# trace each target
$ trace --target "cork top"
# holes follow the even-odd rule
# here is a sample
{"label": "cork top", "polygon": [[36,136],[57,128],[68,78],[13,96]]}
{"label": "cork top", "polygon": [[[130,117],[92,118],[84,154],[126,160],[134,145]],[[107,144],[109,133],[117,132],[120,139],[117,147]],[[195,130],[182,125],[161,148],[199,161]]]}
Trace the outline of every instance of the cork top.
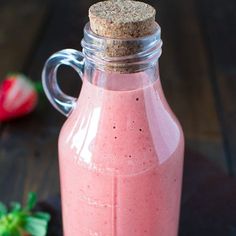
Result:
{"label": "cork top", "polygon": [[156,27],[155,18],[156,13],[155,9],[151,6],[143,2],[128,0],[112,0],[108,1],[99,2],[91,6],[89,10],[90,26],[93,32],[101,36],[112,38],[123,39],[137,38],[152,34]]}

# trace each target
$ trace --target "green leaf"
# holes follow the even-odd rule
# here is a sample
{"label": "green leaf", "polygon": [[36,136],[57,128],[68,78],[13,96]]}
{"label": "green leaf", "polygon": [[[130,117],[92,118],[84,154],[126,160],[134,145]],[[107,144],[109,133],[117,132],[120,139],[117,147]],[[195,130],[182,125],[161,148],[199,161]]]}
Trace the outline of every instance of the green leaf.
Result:
{"label": "green leaf", "polygon": [[5,225],[1,224],[0,225],[0,235],[3,236],[1,235],[6,235],[7,234]]}
{"label": "green leaf", "polygon": [[47,221],[46,221],[42,219],[36,218],[32,216],[28,216],[23,227],[25,231],[34,236],[45,236],[47,232],[47,225],[48,227]]}
{"label": "green leaf", "polygon": [[28,195],[27,203],[26,208],[26,210],[30,210],[29,211],[33,209],[36,204],[37,200],[37,198],[36,193],[32,192],[31,191]]}
{"label": "green leaf", "polygon": [[11,211],[13,212],[17,212],[21,210],[21,204],[17,202],[11,202],[10,206],[11,204]]}
{"label": "green leaf", "polygon": [[47,221],[43,220],[44,219],[37,218],[33,216],[28,216],[25,221],[26,222],[31,224],[35,224],[45,226],[47,225]]}
{"label": "green leaf", "polygon": [[25,208],[22,208],[20,203],[16,202],[11,202],[11,207],[8,213],[7,208],[3,203],[0,203],[0,236],[21,236],[23,231],[33,236],[45,236],[47,233],[48,223],[50,219],[50,214],[43,212],[32,212],[37,200],[36,194],[31,192],[28,195],[27,203]]}
{"label": "green leaf", "polygon": [[14,227],[10,227],[9,225],[0,225],[0,235],[3,236],[21,236],[19,229]]}
{"label": "green leaf", "polygon": [[0,202],[0,219],[3,215],[7,214],[7,207],[5,206],[6,205]]}
{"label": "green leaf", "polygon": [[51,218],[50,214],[43,212],[36,212],[36,214],[35,212],[33,216],[37,218],[42,219],[48,222]]}
{"label": "green leaf", "polygon": [[34,81],[34,86],[36,90],[38,93],[42,93],[43,91],[43,87],[41,82],[39,81],[35,82]]}
{"label": "green leaf", "polygon": [[5,231],[0,234],[2,236],[11,236],[11,233],[9,231]]}
{"label": "green leaf", "polygon": [[[21,236],[21,234],[19,230],[17,229],[12,229],[9,236]],[[7,233],[7,235],[8,235],[8,234]]]}

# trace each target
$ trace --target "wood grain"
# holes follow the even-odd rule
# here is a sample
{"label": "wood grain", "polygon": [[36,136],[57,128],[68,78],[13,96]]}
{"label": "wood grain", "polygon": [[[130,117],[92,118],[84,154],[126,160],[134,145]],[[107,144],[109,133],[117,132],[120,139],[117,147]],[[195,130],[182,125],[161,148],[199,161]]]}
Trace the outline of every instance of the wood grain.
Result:
{"label": "wood grain", "polygon": [[[233,43],[228,37],[236,33],[226,31],[225,26],[230,25],[229,30],[235,30],[232,19],[234,19],[233,0],[229,0],[226,5],[219,0],[199,0],[160,1],[148,0],[157,9],[158,21],[161,25],[164,44],[161,59],[161,78],[166,97],[184,128],[187,148],[184,181],[180,235],[184,236],[213,235],[234,235],[236,230],[234,221],[235,211],[234,194],[235,180],[226,175],[226,163],[227,149],[230,154],[235,156],[235,113],[235,91],[236,87],[235,56]],[[84,25],[88,21],[87,14],[88,7],[96,0],[87,1],[61,0],[53,1],[53,5],[38,0],[24,1],[24,7],[20,0],[12,0],[0,2],[0,51],[6,60],[0,61],[0,77],[10,70],[21,70],[35,80],[41,80],[41,72],[45,61],[52,53],[65,48],[71,48],[80,49],[80,42],[82,38]],[[5,202],[12,200],[23,200],[29,191],[37,191],[40,199],[44,199],[59,192],[59,183],[57,153],[57,143],[59,132],[65,118],[52,108],[44,96],[40,105],[34,113],[20,120],[10,122],[0,127],[0,198]],[[62,68],[59,72],[59,82],[65,92],[72,95],[77,96],[82,85],[78,75],[70,69]],[[225,49],[218,50],[218,45],[226,42]],[[223,19],[227,19],[226,23],[217,27]],[[225,138],[229,141],[225,150]],[[210,8],[213,15],[208,17]],[[216,87],[219,97],[216,97]],[[226,13],[218,14],[221,10]],[[219,34],[223,36],[216,39]]]}
{"label": "wood grain", "polygon": [[236,210],[235,198],[236,190],[236,183],[235,179],[226,174],[211,161],[207,160],[204,156],[192,150],[188,149],[187,148],[186,153],[187,158],[185,164],[185,171],[183,185],[184,188],[181,212],[180,230],[179,235],[182,236],[223,236],[235,236],[236,230],[236,222],[235,224]]}
{"label": "wood grain", "polygon": [[27,0],[23,2],[16,0],[11,0],[7,1],[0,2],[0,51],[1,55],[0,66],[0,81],[7,73],[17,71],[21,71],[33,45],[38,36],[42,22],[46,13],[46,5],[45,1],[33,0]]}
{"label": "wood grain", "polygon": [[150,1],[157,9],[157,17],[162,29],[163,49],[163,53],[160,59],[161,78],[165,94],[170,105],[173,109],[180,121],[183,127],[186,139],[186,143],[188,147],[200,153],[207,158],[217,162],[222,169],[226,171],[226,165],[222,143],[222,136],[217,115],[211,83],[209,78],[210,74],[208,69],[209,64],[203,37],[195,6],[193,0],[183,0],[175,1],[167,0],[165,1],[160,1],[158,5],[155,1]]}
{"label": "wood grain", "polygon": [[208,56],[210,63],[211,75],[211,79],[215,97],[216,105],[218,109],[218,115],[220,119],[223,136],[224,146],[228,163],[230,167],[230,172],[236,174],[236,128],[235,124],[236,120],[236,43],[236,17],[235,13],[236,9],[236,5],[234,0],[230,0],[222,4],[222,1],[218,0],[215,1],[211,0],[202,0],[197,2],[199,15],[199,19],[201,19],[202,27],[205,37],[208,50]]}
{"label": "wood grain", "polygon": [[[19,200],[25,199],[29,191],[33,191],[37,192],[40,198],[45,198],[51,195],[58,193],[59,189],[58,164],[57,157],[57,141],[60,128],[66,119],[56,111],[49,103],[44,96],[40,105],[34,113],[22,119],[5,124],[1,131],[0,136],[1,140],[0,147],[0,173],[0,185],[5,187],[0,189],[0,196],[3,201],[8,201],[9,197],[12,199]],[[34,43],[34,49],[29,58],[24,60],[26,61],[23,72],[27,74],[35,80],[41,80],[41,72],[46,59],[54,52],[66,48],[80,48],[80,42],[82,38],[83,27],[87,20],[87,12],[83,9],[88,9],[90,2],[83,3],[71,0],[66,2],[61,0],[53,2],[49,16],[44,27],[43,34]],[[65,91],[78,97],[81,84],[79,77],[74,71],[64,69],[60,71],[61,83]],[[9,185],[5,185],[8,180]]]}
{"label": "wood grain", "polygon": [[[24,64],[28,59],[32,48],[39,35],[38,35],[44,20],[47,13],[47,3],[45,1],[31,0],[23,1],[11,0],[1,2],[0,13],[0,52],[1,56],[0,65],[0,79],[1,81],[8,72],[18,71],[22,71]],[[28,149],[28,140],[25,146],[22,142],[25,136],[27,140],[32,139],[28,134],[20,131],[25,129],[23,126],[21,130],[15,130],[10,135],[10,132],[4,132],[9,125],[4,124],[0,124],[0,184],[0,196],[3,201],[7,201],[10,197],[17,200],[21,200],[23,185],[24,187],[25,176],[28,174],[26,168],[26,161],[24,156],[31,152],[33,147]]]}

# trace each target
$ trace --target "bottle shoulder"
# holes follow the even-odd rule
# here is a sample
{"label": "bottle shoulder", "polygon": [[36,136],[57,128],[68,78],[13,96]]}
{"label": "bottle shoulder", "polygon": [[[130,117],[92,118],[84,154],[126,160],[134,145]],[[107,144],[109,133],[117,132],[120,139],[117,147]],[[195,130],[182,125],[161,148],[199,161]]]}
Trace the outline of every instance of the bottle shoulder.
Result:
{"label": "bottle shoulder", "polygon": [[78,105],[65,123],[61,131],[59,144],[59,148],[68,150],[67,152],[84,162],[92,163],[97,165],[119,168],[125,164],[130,163],[127,167],[128,172],[133,164],[141,171],[144,164],[146,169],[154,165],[159,165],[164,163],[170,159],[173,154],[183,149],[183,135],[182,130],[175,116],[169,107],[162,92],[158,91],[159,87],[146,90],[117,93],[113,92],[99,91],[88,92],[78,101]]}

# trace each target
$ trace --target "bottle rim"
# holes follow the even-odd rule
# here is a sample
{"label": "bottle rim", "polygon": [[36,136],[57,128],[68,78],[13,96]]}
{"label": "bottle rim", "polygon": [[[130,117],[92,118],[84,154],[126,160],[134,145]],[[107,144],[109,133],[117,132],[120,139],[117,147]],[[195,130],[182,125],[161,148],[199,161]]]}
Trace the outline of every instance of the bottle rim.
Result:
{"label": "bottle rim", "polygon": [[83,52],[85,56],[85,60],[90,63],[101,69],[109,69],[122,72],[135,72],[144,70],[148,68],[157,62],[161,54],[162,50],[161,30],[160,26],[156,22],[156,27],[154,33],[149,35],[137,38],[120,39],[118,38],[111,38],[98,35],[93,32],[90,27],[89,21],[84,28],[84,37],[82,40],[81,44],[83,48]]}

